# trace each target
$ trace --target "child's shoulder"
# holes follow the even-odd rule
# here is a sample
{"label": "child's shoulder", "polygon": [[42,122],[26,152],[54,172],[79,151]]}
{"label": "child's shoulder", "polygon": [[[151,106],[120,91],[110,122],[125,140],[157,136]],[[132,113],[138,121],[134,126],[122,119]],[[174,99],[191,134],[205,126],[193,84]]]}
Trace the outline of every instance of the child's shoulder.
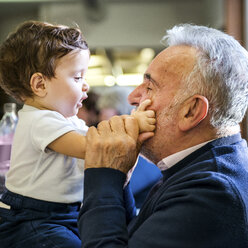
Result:
{"label": "child's shoulder", "polygon": [[37,118],[43,118],[47,116],[48,117],[52,117],[66,120],[66,119],[63,115],[56,111],[45,109],[39,109],[33,106],[24,104],[21,110],[19,110],[18,115],[33,116],[35,118],[37,115]]}
{"label": "child's shoulder", "polygon": [[75,126],[78,131],[83,132],[83,133],[88,131],[88,127],[85,122],[85,121],[79,118],[75,115],[76,116],[69,117],[68,120],[69,121]]}
{"label": "child's shoulder", "polygon": [[36,125],[40,124],[39,123],[44,125],[45,124],[49,123],[51,124],[60,123],[69,124],[68,120],[61,114],[55,111],[47,110],[42,110],[32,106],[28,105],[24,105],[22,109],[18,111],[18,118],[19,118],[18,122],[22,122],[26,123],[29,122],[30,124],[32,123]]}

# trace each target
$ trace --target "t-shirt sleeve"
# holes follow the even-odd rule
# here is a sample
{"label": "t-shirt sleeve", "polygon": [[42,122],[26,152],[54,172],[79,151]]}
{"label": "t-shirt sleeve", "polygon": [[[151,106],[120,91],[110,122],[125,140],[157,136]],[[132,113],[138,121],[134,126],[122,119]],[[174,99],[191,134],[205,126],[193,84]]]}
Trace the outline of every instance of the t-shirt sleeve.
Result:
{"label": "t-shirt sleeve", "polygon": [[39,115],[35,116],[33,120],[32,119],[31,132],[32,145],[37,148],[35,149],[41,150],[44,152],[48,152],[47,146],[59,137],[71,131],[75,131],[78,129],[73,125],[74,124],[60,114],[54,111],[40,111]]}

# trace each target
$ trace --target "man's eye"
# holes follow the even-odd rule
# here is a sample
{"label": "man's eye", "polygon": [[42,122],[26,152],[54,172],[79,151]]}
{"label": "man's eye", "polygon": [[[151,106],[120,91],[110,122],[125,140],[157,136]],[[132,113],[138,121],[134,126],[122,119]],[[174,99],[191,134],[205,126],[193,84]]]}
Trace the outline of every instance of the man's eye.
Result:
{"label": "man's eye", "polygon": [[152,90],[151,83],[152,82],[148,82],[146,87],[147,91],[147,92]]}

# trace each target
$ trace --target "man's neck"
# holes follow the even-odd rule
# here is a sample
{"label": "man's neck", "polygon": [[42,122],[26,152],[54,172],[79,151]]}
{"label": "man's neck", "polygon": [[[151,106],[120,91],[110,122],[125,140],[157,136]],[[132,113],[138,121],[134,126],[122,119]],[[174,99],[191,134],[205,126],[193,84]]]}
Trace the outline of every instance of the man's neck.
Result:
{"label": "man's neck", "polygon": [[217,138],[219,138],[233,135],[240,132],[240,126],[238,125],[234,126],[222,128],[219,128],[216,133]]}
{"label": "man's neck", "polygon": [[179,152],[173,154],[169,156],[162,159],[157,165],[161,171],[165,170],[170,168],[178,162],[186,157],[190,154],[202,147],[208,143],[212,141],[213,140],[209,140],[209,141],[202,143],[201,143],[197,145],[186,149]]}
{"label": "man's neck", "polygon": [[210,128],[202,130],[203,129],[193,130],[193,131],[186,134],[185,133],[176,139],[175,138],[176,141],[173,146],[171,146],[172,150],[168,149],[168,153],[162,157],[161,156],[159,161],[166,157],[179,152],[190,148],[209,141],[224,137],[230,136],[236,134],[240,132],[240,128],[239,125],[235,125],[237,126],[233,126],[224,128],[215,129],[217,128]]}

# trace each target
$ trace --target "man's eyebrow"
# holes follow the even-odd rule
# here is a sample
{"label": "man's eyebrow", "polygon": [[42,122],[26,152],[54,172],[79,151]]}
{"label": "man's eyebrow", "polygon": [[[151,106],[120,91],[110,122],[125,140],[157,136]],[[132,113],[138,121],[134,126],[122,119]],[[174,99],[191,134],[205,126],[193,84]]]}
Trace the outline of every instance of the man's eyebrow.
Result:
{"label": "man's eyebrow", "polygon": [[157,82],[152,78],[150,73],[145,73],[144,75],[144,79],[150,80],[149,81],[157,86],[159,86],[158,82]]}

